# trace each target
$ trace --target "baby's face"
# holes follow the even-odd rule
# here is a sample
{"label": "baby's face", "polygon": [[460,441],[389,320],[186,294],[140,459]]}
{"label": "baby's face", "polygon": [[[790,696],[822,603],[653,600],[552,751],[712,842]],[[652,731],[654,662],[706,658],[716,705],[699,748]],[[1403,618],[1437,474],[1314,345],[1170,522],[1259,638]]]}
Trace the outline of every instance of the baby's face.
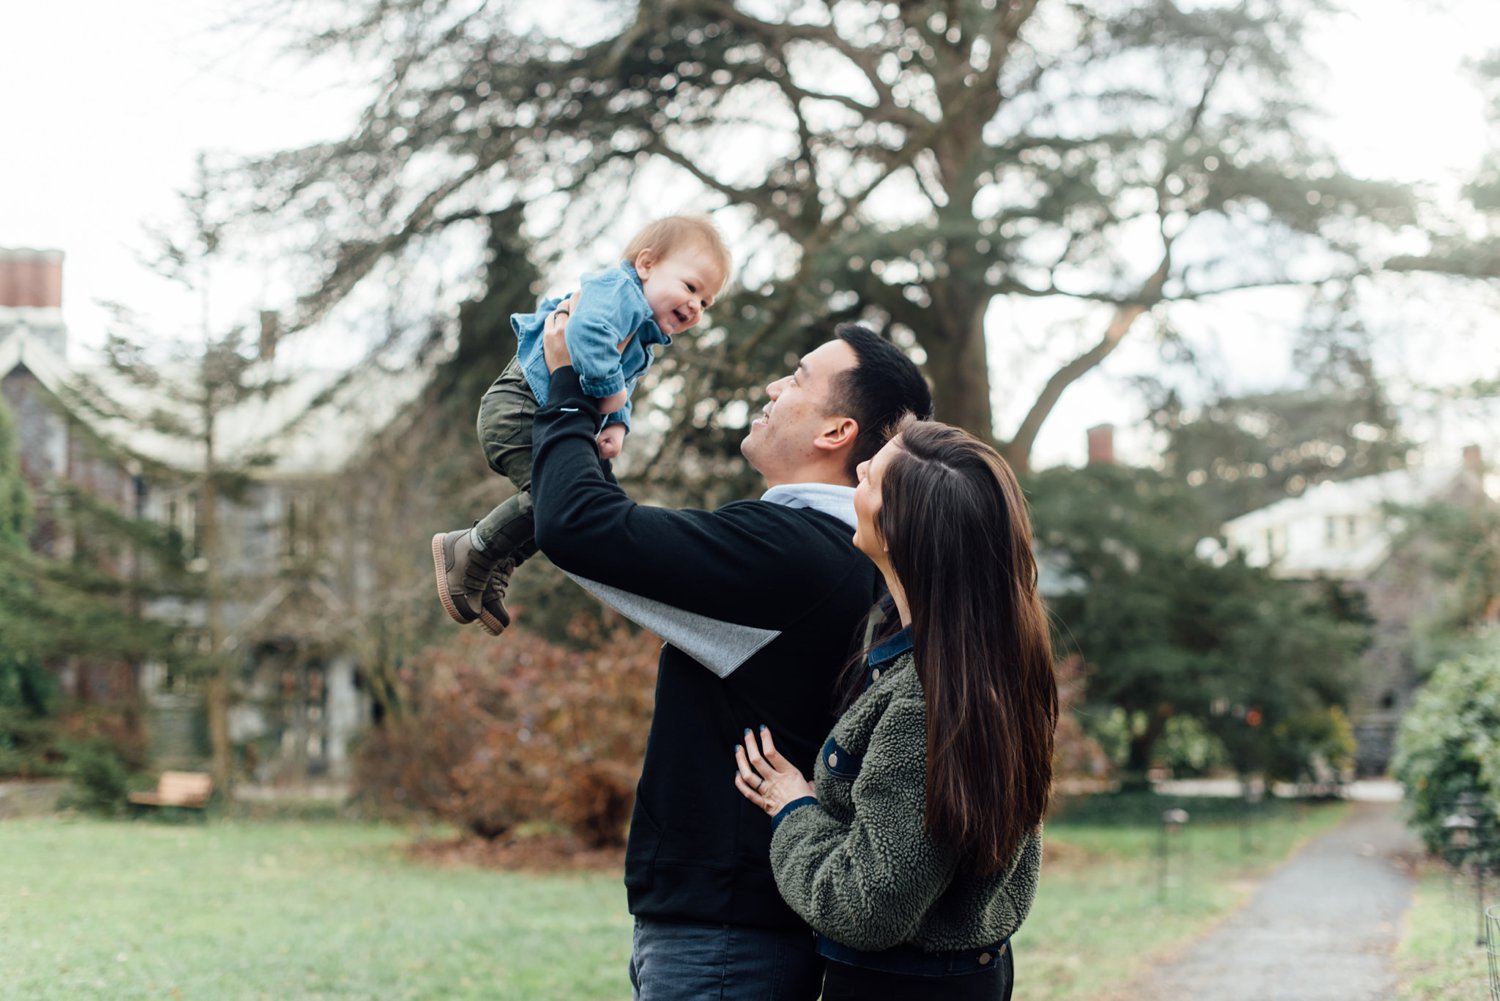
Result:
{"label": "baby's face", "polygon": [[689,243],[660,259],[653,258],[646,250],[634,261],[653,318],[665,334],[672,335],[691,328],[701,320],[704,311],[712,305],[725,279],[710,254]]}

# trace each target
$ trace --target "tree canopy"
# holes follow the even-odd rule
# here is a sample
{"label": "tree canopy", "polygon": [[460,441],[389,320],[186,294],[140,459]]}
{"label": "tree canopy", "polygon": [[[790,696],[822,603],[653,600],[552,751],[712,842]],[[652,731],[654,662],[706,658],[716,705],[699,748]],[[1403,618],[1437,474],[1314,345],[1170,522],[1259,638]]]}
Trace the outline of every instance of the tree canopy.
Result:
{"label": "tree canopy", "polygon": [[1218,524],[1281,499],[1298,495],[1318,482],[1364,476],[1405,466],[1413,445],[1403,436],[1393,406],[1380,390],[1361,392],[1343,386],[1325,390],[1303,389],[1225,397],[1191,409],[1173,397],[1155,411],[1152,423],[1165,433],[1162,455],[1163,472],[1171,479],[1194,486],[1214,520],[1207,533],[1217,532]]}
{"label": "tree canopy", "polygon": [[1496,50],[1472,67],[1473,73],[1486,98],[1491,134],[1488,150],[1460,192],[1461,206],[1470,210],[1434,225],[1434,240],[1429,252],[1405,255],[1392,260],[1392,266],[1402,270],[1446,273],[1493,282],[1500,277],[1500,50]]}
{"label": "tree canopy", "polygon": [[[689,203],[724,210],[742,259],[737,293],[725,298],[704,334],[666,354],[657,379],[671,390],[674,457],[727,455],[763,382],[842,319],[869,318],[919,350],[943,418],[998,438],[1023,470],[1039,430],[1065,390],[1142,330],[1171,349],[1168,307],[1249,288],[1339,283],[1383,266],[1378,233],[1415,221],[1414,195],[1402,187],[1350,177],[1312,136],[1306,32],[1330,7],[1320,0],[1203,3],[946,0],[921,3],[683,0],[641,5],[583,0],[545,12],[505,3],[430,4],[422,0],[295,4],[303,51],[317,58],[339,52],[378,74],[371,102],[347,137],[254,160],[240,173],[239,209],[279,221],[278,245],[295,244],[314,260],[301,320],[316,318],[402,254],[418,254],[455,226],[503,212],[520,218],[542,257],[625,237],[617,229]],[[999,297],[1075,303],[1083,308],[1073,334],[1046,348],[1052,374],[1035,387],[1014,384],[1012,360],[1034,348],[1016,331],[986,333],[986,317]],[[991,400],[1023,393],[1029,402],[1018,425],[997,430]],[[291,12],[292,5],[273,0],[257,16]]]}

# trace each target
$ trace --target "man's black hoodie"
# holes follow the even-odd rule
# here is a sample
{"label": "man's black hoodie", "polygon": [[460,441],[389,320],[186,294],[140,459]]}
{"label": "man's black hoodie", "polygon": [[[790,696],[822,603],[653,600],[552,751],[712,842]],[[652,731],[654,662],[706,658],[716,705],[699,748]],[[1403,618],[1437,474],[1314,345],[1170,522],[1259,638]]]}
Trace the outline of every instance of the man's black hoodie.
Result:
{"label": "man's black hoodie", "polygon": [[747,728],[769,726],[778,750],[806,774],[836,718],[835,682],[854,649],[859,625],[883,589],[876,567],[851,544],[852,527],[832,514],[765,501],[733,502],[714,511],[662,509],[633,503],[601,466],[595,442],[598,414],[570,366],[553,372],[547,405],[535,417],[533,486],[536,540],[551,560],[566,571],[713,619],[776,632],[776,636],[724,679],[668,643],[661,651],[653,717],[628,840],[625,880],[631,914],[643,917],[793,930],[805,927],[778,894],[769,866],[770,818],[744,799],[733,784],[733,750]]}

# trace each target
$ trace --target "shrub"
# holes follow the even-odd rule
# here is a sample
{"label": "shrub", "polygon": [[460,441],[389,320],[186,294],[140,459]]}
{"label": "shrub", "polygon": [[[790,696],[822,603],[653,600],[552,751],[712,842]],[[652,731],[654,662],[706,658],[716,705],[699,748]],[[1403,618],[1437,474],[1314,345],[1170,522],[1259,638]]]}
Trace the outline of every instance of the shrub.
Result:
{"label": "shrub", "polygon": [[1222,741],[1194,716],[1178,714],[1168,719],[1154,749],[1154,758],[1170,771],[1174,777],[1200,776],[1230,764]]}
{"label": "shrub", "polygon": [[1190,825],[1245,823],[1252,818],[1296,815],[1304,806],[1300,801],[1271,796],[1251,804],[1242,796],[1193,796],[1129,790],[1083,797],[1067,798],[1050,819],[1050,823],[1113,827],[1141,827],[1159,830],[1165,810],[1181,808],[1188,812]]}
{"label": "shrub", "polygon": [[356,778],[361,795],[379,805],[423,808],[482,837],[497,838],[526,822],[543,821],[564,825],[593,847],[622,843],[648,731],[659,640],[615,622],[606,628],[581,622],[572,637],[579,649],[552,643],[514,626],[501,643],[471,630],[450,646],[429,649],[401,672],[403,716],[389,720],[360,747]]}
{"label": "shrub", "polygon": [[149,742],[138,705],[130,701],[111,704],[76,705],[64,709],[57,718],[58,741],[63,744],[84,744],[108,750],[130,771],[144,771],[151,765]]}
{"label": "shrub", "polygon": [[1268,779],[1325,785],[1351,773],[1355,763],[1356,741],[1352,725],[1341,708],[1333,706],[1306,710],[1273,727],[1273,741],[1267,745],[1266,773]]}
{"label": "shrub", "polygon": [[62,805],[104,815],[115,815],[125,806],[128,789],[129,776],[127,768],[111,747],[101,743],[66,744],[68,759],[67,772],[73,783],[73,788]]}
{"label": "shrub", "polygon": [[35,717],[23,711],[0,705],[0,776],[15,776],[26,780],[62,774],[65,770],[66,758],[56,747],[57,725],[55,720]]}
{"label": "shrub", "polygon": [[1054,666],[1059,690],[1059,715],[1054,747],[1053,764],[1055,782],[1064,782],[1070,779],[1099,779],[1110,771],[1110,761],[1098,742],[1085,731],[1074,710],[1083,702],[1085,686],[1085,670],[1082,658],[1075,655],[1063,659]]}
{"label": "shrub", "polygon": [[1474,840],[1493,854],[1500,829],[1500,635],[1492,634],[1484,649],[1439,666],[1417,696],[1399,731],[1394,762],[1395,775],[1405,785],[1415,827],[1429,849],[1457,862],[1443,821],[1454,812],[1461,795],[1472,798],[1470,810],[1478,823]]}
{"label": "shrub", "polygon": [[0,702],[0,775],[31,779],[70,774],[70,760],[82,747],[90,750],[80,753],[109,752],[129,771],[142,770],[148,763],[147,741],[134,705],[65,707],[57,716],[43,717]]}

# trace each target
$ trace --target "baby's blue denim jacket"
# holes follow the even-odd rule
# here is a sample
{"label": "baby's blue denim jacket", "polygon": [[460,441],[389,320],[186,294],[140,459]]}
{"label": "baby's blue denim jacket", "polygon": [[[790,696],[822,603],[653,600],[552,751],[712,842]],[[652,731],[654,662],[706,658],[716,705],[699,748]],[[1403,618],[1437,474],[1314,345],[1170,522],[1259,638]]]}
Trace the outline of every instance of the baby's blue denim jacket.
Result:
{"label": "baby's blue denim jacket", "polygon": [[[601,399],[622,389],[632,392],[639,378],[652,365],[654,344],[669,345],[671,341],[652,318],[639,275],[627,261],[614,268],[584,278],[566,330],[567,345],[583,391]],[[539,404],[546,405],[550,378],[543,351],[543,323],[567,296],[544,299],[535,313],[513,315],[510,321],[518,339],[518,358],[524,375]],[[623,423],[628,431],[632,405],[628,399],[623,408],[604,417],[604,424]],[[622,351],[619,344],[629,338]]]}

